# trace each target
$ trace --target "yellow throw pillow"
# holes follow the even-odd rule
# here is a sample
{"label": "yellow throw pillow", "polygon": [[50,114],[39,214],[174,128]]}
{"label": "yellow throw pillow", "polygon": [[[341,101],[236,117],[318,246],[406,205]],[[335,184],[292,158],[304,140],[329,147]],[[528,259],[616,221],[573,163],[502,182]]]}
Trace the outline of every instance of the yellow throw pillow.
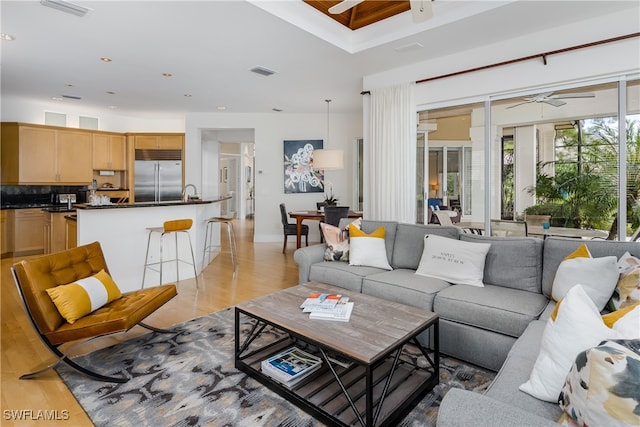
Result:
{"label": "yellow throw pillow", "polygon": [[619,273],[617,263],[617,258],[614,256],[609,256],[593,258],[587,248],[586,244],[582,244],[577,250],[570,254],[561,262],[556,271],[552,287],[551,297],[556,301],[564,298],[568,291],[577,284],[581,284],[588,295],[596,305],[598,310],[602,310],[610,299],[619,278]]}
{"label": "yellow throw pillow", "polygon": [[361,230],[353,224],[349,224],[350,247],[349,260],[350,265],[375,267],[387,270],[392,270],[387,258],[385,242],[385,228],[382,226],[369,234]]}
{"label": "yellow throw pillow", "polygon": [[93,276],[85,278],[69,284],[57,286],[46,290],[62,317],[66,319],[68,323],[73,324],[76,320],[121,297],[121,292],[116,284],[110,276],[103,269]]}

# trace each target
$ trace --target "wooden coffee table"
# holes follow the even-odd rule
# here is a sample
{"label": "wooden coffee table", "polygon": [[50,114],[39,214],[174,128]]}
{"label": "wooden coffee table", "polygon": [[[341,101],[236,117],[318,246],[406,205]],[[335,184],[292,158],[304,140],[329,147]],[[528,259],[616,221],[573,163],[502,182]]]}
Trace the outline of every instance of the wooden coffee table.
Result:
{"label": "wooden coffee table", "polygon": [[[332,425],[356,425],[369,426],[392,425],[406,415],[425,394],[438,384],[439,372],[438,331],[438,317],[435,313],[316,282],[310,282],[239,304],[235,307],[235,366],[311,414]],[[285,386],[262,373],[260,367],[261,361],[293,345],[317,355],[323,359],[323,367],[291,388]],[[355,303],[349,323],[312,319],[298,307],[311,292],[341,293]],[[420,344],[416,336],[430,328],[435,348],[432,353]],[[329,360],[333,354],[353,362],[351,366],[345,368]],[[253,325],[247,329],[246,320],[250,320]],[[413,351],[413,356],[405,351],[410,347]]]}

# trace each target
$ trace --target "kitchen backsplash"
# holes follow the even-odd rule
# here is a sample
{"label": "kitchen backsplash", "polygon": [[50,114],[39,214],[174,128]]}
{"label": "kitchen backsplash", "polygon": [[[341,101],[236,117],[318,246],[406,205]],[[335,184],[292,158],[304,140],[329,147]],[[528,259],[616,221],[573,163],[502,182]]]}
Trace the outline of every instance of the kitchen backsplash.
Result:
{"label": "kitchen backsplash", "polygon": [[58,194],[76,194],[77,200],[80,202],[86,194],[87,186],[19,186],[0,186],[0,203],[2,207],[8,206],[35,205],[41,205],[60,204]]}

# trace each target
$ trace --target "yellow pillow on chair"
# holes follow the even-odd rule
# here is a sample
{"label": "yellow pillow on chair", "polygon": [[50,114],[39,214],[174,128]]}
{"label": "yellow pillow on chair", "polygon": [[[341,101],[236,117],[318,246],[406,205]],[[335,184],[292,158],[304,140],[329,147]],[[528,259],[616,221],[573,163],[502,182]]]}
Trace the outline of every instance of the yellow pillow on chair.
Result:
{"label": "yellow pillow on chair", "polygon": [[116,284],[106,271],[103,270],[90,277],[85,278],[69,284],[57,286],[46,290],[60,314],[68,323],[73,324],[76,320],[121,297],[121,292]]}

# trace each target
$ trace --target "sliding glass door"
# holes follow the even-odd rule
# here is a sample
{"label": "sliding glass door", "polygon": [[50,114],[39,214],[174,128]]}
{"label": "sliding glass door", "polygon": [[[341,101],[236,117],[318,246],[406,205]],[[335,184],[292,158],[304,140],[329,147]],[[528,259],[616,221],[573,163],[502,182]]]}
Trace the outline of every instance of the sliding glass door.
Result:
{"label": "sliding glass door", "polygon": [[[553,226],[602,230],[611,238],[625,238],[640,226],[640,84],[637,78],[582,86],[542,90],[536,93],[490,100],[490,132],[485,132],[485,104],[473,104],[427,110],[419,113],[420,124],[426,127],[425,142],[428,159],[424,165],[423,191],[424,197],[441,199],[443,204],[460,206],[464,221],[484,222],[486,217],[498,219],[518,219],[527,214],[551,215]],[[618,116],[624,112],[622,124]]]}

